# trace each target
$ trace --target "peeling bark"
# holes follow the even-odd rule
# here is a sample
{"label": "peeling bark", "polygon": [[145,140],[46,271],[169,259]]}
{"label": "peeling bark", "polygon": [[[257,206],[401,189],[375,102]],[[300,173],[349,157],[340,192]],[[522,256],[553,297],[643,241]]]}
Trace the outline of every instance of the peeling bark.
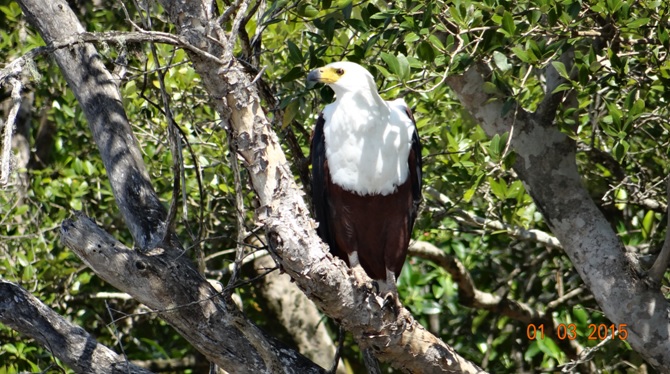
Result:
{"label": "peeling bark", "polygon": [[[92,45],[78,42],[67,48],[58,48],[51,52],[84,111],[107,171],[116,201],[142,253],[128,249],[83,215],[76,221],[66,220],[61,227],[62,240],[74,251],[103,279],[155,310],[209,359],[227,370],[242,373],[274,372],[297,373],[321,373],[322,368],[267,336],[238,311],[230,297],[217,294],[207,281],[203,279],[183,252],[180,244],[165,223],[167,213],[152,187],[138,146],[123,108],[118,88],[112,76],[106,69]],[[65,1],[26,0],[19,2],[29,22],[36,27],[48,45],[57,44],[63,40],[77,40],[77,35],[84,30]]]}
{"label": "peeling bark", "polygon": [[576,146],[574,141],[560,131],[553,121],[556,112],[526,113],[521,108],[502,117],[502,102],[486,94],[484,88],[485,78],[488,74],[487,68],[480,64],[470,68],[463,75],[450,77],[447,81],[463,105],[478,121],[489,136],[512,132],[512,147],[517,155],[514,168],[554,234],[559,240],[576,269],[607,317],[619,327],[623,323],[628,334],[626,339],[635,350],[657,369],[665,372],[670,371],[670,310],[668,302],[659,290],[650,287],[634,270],[633,260],[626,256],[624,247],[583,186],[577,168],[575,156]]}
{"label": "peeling bark", "polygon": [[[166,212],[152,188],[136,142],[123,109],[117,86],[91,44],[76,43],[69,47],[55,50],[52,54],[81,105],[102,155],[116,200],[141,252],[129,250],[84,216],[62,224],[62,240],[74,251],[102,278],[155,310],[203,353],[226,370],[238,372],[284,372],[289,373],[322,372],[321,368],[292,350],[286,349],[265,335],[234,308],[230,297],[217,294],[182,254],[178,241],[165,225]],[[161,2],[172,22],[177,26],[181,40],[191,44],[186,49],[224,122],[230,126],[240,155],[244,161],[260,205],[256,212],[259,221],[264,225],[273,256],[308,297],[352,334],[362,347],[372,349],[379,359],[407,372],[435,373],[454,372],[481,372],[480,368],[455,353],[453,349],[420,326],[404,308],[398,315],[383,307],[369,286],[357,286],[348,268],[341,260],[332,257],[316,234],[315,225],[302,198],[302,192],[295,183],[280,145],[263,111],[257,90],[240,64],[231,57],[233,44],[202,2],[165,1]],[[36,27],[48,45],[73,38],[84,30],[64,1],[21,0],[20,4],[29,21]]]}

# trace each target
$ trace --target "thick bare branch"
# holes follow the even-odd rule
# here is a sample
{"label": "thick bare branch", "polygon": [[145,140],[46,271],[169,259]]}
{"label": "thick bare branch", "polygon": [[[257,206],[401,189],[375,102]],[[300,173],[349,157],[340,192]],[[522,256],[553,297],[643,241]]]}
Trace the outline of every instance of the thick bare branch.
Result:
{"label": "thick bare branch", "polygon": [[[141,154],[123,109],[117,85],[92,46],[87,44],[75,44],[66,49],[56,49],[52,53],[84,111],[100,151],[118,205],[138,245],[146,251],[146,255],[127,249],[86,218],[64,222],[62,228],[63,240],[101,277],[155,310],[211,360],[224,367],[233,367],[238,372],[322,372],[322,368],[266,336],[239,312],[229,297],[219,297],[209,284],[194,270],[190,261],[184,256],[174,235],[165,224],[166,211],[151,186]],[[65,1],[50,2],[35,0],[25,0],[21,5],[29,21],[37,27],[45,41],[49,44],[76,38],[83,29]],[[202,59],[217,62],[205,53],[194,53]],[[163,240],[166,230],[169,234],[167,240]]]}
{"label": "thick bare branch", "polygon": [[[56,49],[51,54],[56,61],[85,114],[104,163],[117,204],[139,248],[148,249],[153,247],[162,240],[167,229],[164,221],[167,213],[152,187],[139,148],[124,110],[117,84],[111,74],[105,67],[94,47],[88,44],[77,44],[65,49]],[[30,23],[37,28],[47,45],[66,40],[78,38],[78,34],[85,31],[65,1],[21,0],[19,4]]]}
{"label": "thick bare branch", "polygon": [[144,253],[129,249],[99,227],[87,217],[80,215],[76,221],[66,220],[61,226],[61,237],[64,243],[78,255],[100,277],[118,289],[129,293],[137,300],[155,311],[210,360],[237,373],[279,372],[290,373],[320,373],[324,370],[297,353],[288,349],[266,335],[244,317],[230,297],[229,289],[220,294],[215,291],[207,280],[202,277],[189,259],[178,255],[176,251],[158,247]]}
{"label": "thick bare branch", "polygon": [[536,310],[524,303],[482,291],[476,288],[469,273],[462,263],[453,256],[449,256],[443,251],[429,243],[421,241],[417,241],[412,243],[410,250],[411,255],[430,260],[434,262],[450,273],[454,282],[458,285],[459,297],[459,301],[465,306],[482,309],[490,310],[527,324],[545,320],[546,316],[543,312]]}
{"label": "thick bare branch", "polygon": [[131,364],[122,356],[105,346],[100,344],[89,334],[81,328],[69,322],[17,284],[0,279],[0,322],[26,336],[30,337],[49,350],[77,373],[108,374],[142,374],[151,372]]}
{"label": "thick bare branch", "polygon": [[0,187],[5,185],[10,181],[11,161],[12,137],[15,127],[17,115],[21,106],[21,94],[22,84],[20,80],[11,76],[8,81],[12,86],[11,94],[12,104],[7,120],[4,125],[4,131],[2,143],[2,153],[0,157]]}
{"label": "thick bare branch", "polygon": [[512,146],[517,155],[514,167],[554,234],[559,240],[583,280],[608,318],[618,325],[625,324],[628,333],[627,340],[647,361],[662,371],[670,371],[670,324],[667,301],[658,289],[650,288],[636,273],[620,241],[583,186],[576,166],[574,141],[560,131],[553,121],[553,116],[536,116],[520,109],[503,116],[503,103],[488,95],[484,89],[485,77],[489,74],[485,67],[477,64],[468,69],[463,75],[449,77],[448,82],[465,108],[476,118],[489,136],[508,132],[513,124],[516,128],[512,141]]}

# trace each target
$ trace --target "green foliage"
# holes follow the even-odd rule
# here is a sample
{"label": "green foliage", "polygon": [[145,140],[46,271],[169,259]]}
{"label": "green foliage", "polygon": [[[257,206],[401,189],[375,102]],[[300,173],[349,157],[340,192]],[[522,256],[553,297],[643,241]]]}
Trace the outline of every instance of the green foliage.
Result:
{"label": "green foliage", "polygon": [[[664,200],[664,179],[668,172],[668,111],[670,71],[668,22],[670,6],[664,1],[481,0],[376,2],[318,1],[314,2],[271,1],[243,27],[249,37],[262,32],[260,54],[254,57],[240,45],[237,56],[246,62],[265,68],[263,77],[277,100],[266,107],[282,140],[294,134],[304,155],[309,153],[309,134],[319,109],[334,96],[327,87],[307,88],[304,77],[312,69],[343,58],[368,66],[385,98],[403,96],[413,109],[424,148],[424,183],[450,198],[447,204],[427,197],[416,227],[414,237],[432,243],[463,262],[478,289],[525,303],[542,311],[560,295],[583,286],[565,254],[537,243],[518,240],[507,233],[466,225],[457,219],[458,211],[521,228],[549,231],[536,206],[511,168],[516,156],[508,149],[508,135],[489,138],[460,106],[444,81],[446,76],[463,72],[473,61],[487,61],[493,72],[485,89],[512,110],[514,101],[527,111],[536,111],[545,96],[544,71],[553,68],[564,81],[551,92],[566,95],[558,107],[556,124],[578,143],[578,164],[590,193],[626,245],[644,253],[659,247],[666,224],[662,209],[645,203]],[[53,124],[53,147],[46,160],[30,163],[26,188],[16,185],[0,192],[0,273],[6,279],[15,281],[95,335],[104,345],[117,346],[116,333],[130,359],[174,358],[194,353],[179,335],[133,301],[106,300],[115,318],[130,315],[110,328],[110,315],[98,292],[115,291],[90,272],[58,240],[57,226],[75,210],[83,210],[127,245],[133,244],[120,216],[81,109],[56,68],[46,58],[35,61],[36,76],[28,89],[34,96],[30,135],[33,145],[41,122]],[[209,277],[228,279],[223,269],[234,257],[224,250],[235,246],[234,189],[225,134],[199,77],[189,65],[184,51],[156,44],[157,61],[147,45],[127,45],[129,74],[121,83],[124,106],[134,126],[155,188],[167,206],[172,197],[171,159],[156,69],[163,69],[172,111],[193,150],[185,150],[186,200],[179,213],[178,233],[189,253],[205,252]],[[399,293],[414,317],[466,357],[497,373],[549,370],[570,362],[557,337],[528,339],[527,325],[495,313],[461,306],[457,286],[446,271],[432,262],[410,257],[399,279]],[[0,325],[0,372],[41,371],[53,364],[49,352]],[[25,23],[15,2],[0,1],[0,59],[7,62],[44,43]],[[576,326],[577,342],[588,349],[601,341],[588,339],[589,325],[610,325],[588,292],[582,292],[549,311],[559,323]],[[625,342],[614,339],[592,353],[596,367],[619,373],[643,363]],[[102,9],[88,2],[77,9],[81,22],[91,31],[131,29],[118,5]],[[248,313],[264,328],[271,328],[253,285],[239,290]],[[117,45],[98,45],[110,69],[123,51]],[[173,31],[154,11],[153,31]],[[345,360],[357,361],[354,347],[345,354]],[[203,193],[198,190],[197,171],[202,175]],[[141,23],[138,13],[130,9],[134,22]],[[226,2],[218,1],[219,12],[226,8]],[[568,51],[573,59],[558,60]],[[294,160],[300,156],[287,147]]]}

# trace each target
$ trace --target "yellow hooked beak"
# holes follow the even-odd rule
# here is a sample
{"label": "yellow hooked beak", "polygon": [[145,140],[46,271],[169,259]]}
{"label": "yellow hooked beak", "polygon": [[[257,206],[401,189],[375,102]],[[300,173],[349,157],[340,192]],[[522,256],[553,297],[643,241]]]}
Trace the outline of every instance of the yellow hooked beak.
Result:
{"label": "yellow hooked beak", "polygon": [[325,66],[313,70],[308,74],[307,79],[308,82],[318,82],[328,84],[336,83],[345,72],[344,69],[331,67],[332,66]]}

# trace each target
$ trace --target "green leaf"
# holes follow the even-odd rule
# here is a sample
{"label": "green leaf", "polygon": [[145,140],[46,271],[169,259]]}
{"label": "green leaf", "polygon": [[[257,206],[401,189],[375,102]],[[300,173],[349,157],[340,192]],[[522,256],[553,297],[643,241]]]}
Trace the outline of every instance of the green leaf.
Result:
{"label": "green leaf", "polygon": [[645,108],[645,101],[642,99],[637,99],[633,104],[629,111],[629,115],[632,117],[637,117],[644,112]]}
{"label": "green leaf", "polygon": [[398,62],[400,71],[399,70],[399,75],[402,80],[405,81],[409,79],[410,70],[410,66],[409,62],[407,58],[404,54],[400,53],[399,53],[397,57]]}
{"label": "green leaf", "polygon": [[538,340],[533,340],[530,344],[528,348],[524,354],[524,360],[527,361],[531,361],[537,354],[541,352],[538,342]]}
{"label": "green leaf", "polygon": [[569,90],[573,88],[570,84],[563,83],[563,84],[558,85],[552,92],[553,93],[551,94],[556,93]]}
{"label": "green leaf", "polygon": [[608,11],[609,9],[610,14],[614,14],[615,13],[620,9],[623,4],[621,0],[607,0],[606,3]]}
{"label": "green leaf", "polygon": [[313,5],[309,4],[302,3],[297,7],[298,14],[305,17],[312,18],[317,16],[319,12]]}
{"label": "green leaf", "polygon": [[511,69],[512,65],[508,63],[508,61],[507,56],[502,53],[498,51],[494,51],[493,54],[493,58],[496,65],[501,71],[507,71]]}
{"label": "green leaf", "polygon": [[612,150],[612,155],[617,161],[621,162],[626,156],[628,152],[629,148],[629,143],[622,139],[615,144]]}
{"label": "green leaf", "polygon": [[565,79],[570,80],[570,78],[565,66],[562,62],[556,61],[552,61],[551,63],[554,68],[558,73],[559,75]]}
{"label": "green leaf", "polygon": [[[4,344],[2,347],[2,349],[6,352],[11,354],[18,355],[19,350],[18,350],[16,346],[12,344]],[[20,342],[19,344],[21,344]]]}
{"label": "green leaf", "polygon": [[590,317],[588,312],[582,308],[575,307],[572,312],[576,320],[582,325],[586,325],[589,320],[589,316]]}
{"label": "green leaf", "polygon": [[507,11],[506,10],[503,14],[502,21],[502,29],[505,30],[508,36],[513,36],[516,30],[516,26],[514,22],[513,17],[511,13]]}
{"label": "green leaf", "polygon": [[296,44],[289,40],[287,40],[287,44],[289,55],[289,60],[294,63],[297,64],[302,64],[304,61],[303,56],[301,51],[297,46]]}
{"label": "green leaf", "polygon": [[557,359],[559,359],[561,355],[561,350],[551,338],[547,338],[545,339],[541,339],[537,340],[538,346],[542,352],[551,357]]}
{"label": "green leaf", "polygon": [[650,18],[640,18],[626,24],[625,27],[629,29],[633,30],[646,25],[650,22]]}
{"label": "green leaf", "polygon": [[488,82],[484,82],[483,89],[484,93],[492,95],[496,95],[501,94],[501,92],[498,88],[495,83],[486,81]]}
{"label": "green leaf", "polygon": [[489,153],[493,159],[494,158],[496,162],[498,160],[501,153],[501,148],[500,143],[501,143],[499,134],[495,134],[492,138],[489,145]]}
{"label": "green leaf", "polygon": [[298,100],[292,100],[287,106],[284,110],[284,114],[282,120],[282,128],[286,128],[293,120],[299,112],[300,106],[300,101]]}
{"label": "green leaf", "polygon": [[508,190],[507,185],[505,181],[501,179],[497,180],[489,176],[488,180],[491,190],[497,198],[501,200],[505,200],[507,198]]}
{"label": "green leaf", "polygon": [[655,213],[654,212],[650,210],[645,215],[642,221],[642,234],[645,239],[649,238],[651,235],[652,230],[655,217]]}
{"label": "green leaf", "polygon": [[21,205],[16,208],[13,214],[16,216],[19,216],[25,213],[29,210],[29,205]]}
{"label": "green leaf", "polygon": [[302,69],[303,68],[299,66],[295,66],[279,80],[282,82],[289,82],[304,76],[305,75]]}
{"label": "green leaf", "polygon": [[531,63],[535,62],[535,60],[530,58],[531,57],[526,50],[519,46],[515,46],[511,48],[512,52],[523,62],[527,63]]}
{"label": "green leaf", "polygon": [[70,207],[75,210],[80,211],[82,210],[82,203],[80,199],[72,199],[70,202]]}
{"label": "green leaf", "polygon": [[387,65],[390,72],[398,76],[400,75],[400,64],[397,57],[391,54],[385,52],[381,52],[380,55],[382,59],[386,64]]}
{"label": "green leaf", "polygon": [[479,173],[477,177],[471,187],[467,189],[463,196],[463,198],[466,202],[470,202],[481,183],[485,175],[484,173]]}
{"label": "green leaf", "polygon": [[425,40],[420,42],[417,48],[417,55],[422,61],[429,62],[433,62],[436,54],[434,49],[432,45],[426,41]]}

